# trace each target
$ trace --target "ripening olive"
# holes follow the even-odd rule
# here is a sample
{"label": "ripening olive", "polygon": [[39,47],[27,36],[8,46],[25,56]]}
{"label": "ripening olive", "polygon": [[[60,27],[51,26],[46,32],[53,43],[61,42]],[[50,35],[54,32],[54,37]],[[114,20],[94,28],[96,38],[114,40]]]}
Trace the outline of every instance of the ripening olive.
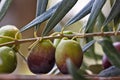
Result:
{"label": "ripening olive", "polygon": [[55,48],[50,40],[44,40],[40,41],[34,48],[33,46],[33,50],[32,48],[28,56],[27,60],[28,66],[31,72],[35,73],[36,74],[44,74],[49,72],[53,67],[55,63]]}
{"label": "ripening olive", "polygon": [[66,64],[66,60],[69,58],[76,67],[79,68],[81,66],[83,58],[83,53],[80,45],[77,41],[73,40],[66,40],[62,39],[58,45],[56,49],[55,56],[56,64],[61,72],[64,74],[68,74],[67,65]]}
{"label": "ripening olive", "polygon": [[[102,64],[104,69],[109,68],[111,65],[112,67],[112,65],[109,60],[107,56],[105,55],[103,55],[102,60]],[[120,42],[114,42],[113,45],[118,52],[120,53]]]}

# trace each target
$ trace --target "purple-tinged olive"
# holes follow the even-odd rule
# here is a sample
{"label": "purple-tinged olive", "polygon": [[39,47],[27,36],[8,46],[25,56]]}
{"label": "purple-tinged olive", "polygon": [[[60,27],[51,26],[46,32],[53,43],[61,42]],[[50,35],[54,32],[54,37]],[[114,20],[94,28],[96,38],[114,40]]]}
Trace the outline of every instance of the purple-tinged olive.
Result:
{"label": "purple-tinged olive", "polygon": [[[109,66],[113,66],[112,65],[109,60],[107,56],[105,55],[103,55],[102,62],[103,68],[105,69],[111,67]],[[113,45],[118,52],[120,53],[120,42],[114,42]]]}
{"label": "purple-tinged olive", "polygon": [[104,54],[102,58],[102,64],[104,69],[109,68],[111,66],[112,66],[109,60],[108,61],[108,57]]}
{"label": "purple-tinged olive", "polygon": [[27,59],[28,66],[31,72],[35,73],[36,74],[44,74],[49,72],[53,67],[55,63],[55,48],[50,40],[43,40],[39,42],[30,52]]}

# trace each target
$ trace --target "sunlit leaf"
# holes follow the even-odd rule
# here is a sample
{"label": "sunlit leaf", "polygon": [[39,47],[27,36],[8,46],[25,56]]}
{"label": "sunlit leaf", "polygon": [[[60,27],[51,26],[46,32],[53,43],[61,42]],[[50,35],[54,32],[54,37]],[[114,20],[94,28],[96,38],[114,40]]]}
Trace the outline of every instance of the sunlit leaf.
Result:
{"label": "sunlit leaf", "polygon": [[82,49],[84,53],[85,52],[86,52],[96,41],[97,40],[93,40],[84,45]]}
{"label": "sunlit leaf", "polygon": [[115,48],[112,43],[113,42],[109,40],[105,38],[97,42],[102,46],[102,48],[104,52],[107,56],[112,65],[113,65],[120,68],[120,54]]}
{"label": "sunlit leaf", "polygon": [[95,1],[92,8],[90,16],[85,27],[85,32],[87,32],[89,28],[89,33],[90,32],[94,31],[93,30],[94,25],[99,14],[102,8],[106,1],[107,0],[95,0]]}
{"label": "sunlit leaf", "polygon": [[[40,16],[41,14],[45,12],[47,7],[48,1],[49,0],[37,0],[37,4],[36,13],[36,17]],[[35,26],[35,30],[37,30],[40,25],[40,22],[39,24]]]}
{"label": "sunlit leaf", "polygon": [[45,12],[39,16],[37,17],[25,26],[20,29],[21,33],[22,32],[30,28],[35,26],[35,25],[43,22],[51,17],[54,12],[55,12],[57,8],[60,4],[62,2],[60,2],[58,3],[51,8],[49,9]]}
{"label": "sunlit leaf", "polygon": [[73,79],[74,80],[89,80],[87,79],[83,76],[82,77],[82,73],[81,75],[79,71],[79,73],[76,71],[78,71],[74,64],[72,63],[70,59],[67,59],[66,63],[67,61],[67,64],[68,70],[71,75],[72,75]]}
{"label": "sunlit leaf", "polygon": [[79,11],[81,12],[79,12],[72,18],[66,23],[66,26],[68,26],[76,22],[84,17],[89,14],[92,8],[93,4],[95,0],[91,0],[84,8],[81,8],[83,9]]}
{"label": "sunlit leaf", "polygon": [[45,28],[42,34],[42,35],[46,35],[60,22],[58,21],[62,21],[60,20],[70,11],[68,10],[72,10],[70,9],[75,5],[78,0],[63,0],[59,7],[58,7],[56,11],[50,19]]}
{"label": "sunlit leaf", "polygon": [[13,0],[1,0],[0,5],[0,22],[6,13],[9,7]]}
{"label": "sunlit leaf", "polygon": [[106,25],[117,16],[120,12],[119,8],[120,10],[120,0],[116,0],[115,3],[112,8],[110,12],[108,17],[107,18],[104,23],[104,25]]}

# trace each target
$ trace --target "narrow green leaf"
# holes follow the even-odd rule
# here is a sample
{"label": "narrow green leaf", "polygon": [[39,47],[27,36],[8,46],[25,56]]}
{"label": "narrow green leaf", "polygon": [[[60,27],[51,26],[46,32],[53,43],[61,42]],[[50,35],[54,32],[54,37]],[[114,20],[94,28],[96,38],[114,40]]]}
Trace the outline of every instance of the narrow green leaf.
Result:
{"label": "narrow green leaf", "polygon": [[110,0],[110,5],[112,6],[114,4],[115,0]]}
{"label": "narrow green leaf", "polygon": [[100,30],[105,20],[105,17],[103,13],[101,12],[100,12],[97,19],[97,28]]}
{"label": "narrow green leaf", "polygon": [[55,12],[57,8],[60,4],[62,2],[59,2],[51,8],[49,9],[45,12],[39,16],[37,17],[25,26],[20,29],[21,33],[22,32],[30,28],[35,26],[35,25],[43,22],[51,17],[54,12]]}
{"label": "narrow green leaf", "polygon": [[93,40],[84,45],[82,49],[84,53],[85,52],[86,52],[96,41],[97,40]]}
{"label": "narrow green leaf", "polygon": [[[103,13],[101,12],[100,12],[98,17],[97,20],[97,29],[100,31],[105,20],[106,19]],[[107,25],[106,25],[103,30],[104,31],[106,32],[110,30],[110,27]],[[112,38],[109,36],[102,36],[110,39]]]}
{"label": "narrow green leaf", "polygon": [[84,17],[89,14],[92,8],[93,4],[95,0],[91,0],[84,8],[81,8],[83,9],[79,11],[81,12],[79,12],[72,18],[64,25],[67,26],[68,26],[76,22]]}
{"label": "narrow green leaf", "polygon": [[119,8],[120,10],[120,0],[116,0],[115,3],[112,8],[109,14],[109,15],[105,21],[103,25],[106,25],[117,16],[120,12]]}
{"label": "narrow green leaf", "polygon": [[92,8],[90,16],[85,27],[85,32],[87,32],[89,28],[89,32],[92,32],[93,30],[94,25],[96,21],[96,19],[99,14],[99,13],[101,10],[106,1],[107,0],[95,0],[95,1]]}
{"label": "narrow green leaf", "polygon": [[[97,64],[98,59],[97,55],[95,51],[95,45],[93,45],[86,51],[88,54],[92,54],[89,56],[93,57],[94,60]],[[93,40],[94,40],[93,37],[87,37],[86,39],[86,43],[88,43]]]}
{"label": "narrow green leaf", "polygon": [[6,13],[9,7],[13,0],[1,0],[0,5],[0,22]]}
{"label": "narrow green leaf", "polygon": [[[100,31],[105,20],[106,19],[103,13],[101,12],[100,12],[97,19],[97,29]],[[109,27],[107,25],[104,27],[104,31],[109,31]]]}
{"label": "narrow green leaf", "polygon": [[[84,56],[86,56],[88,58],[92,60],[95,60],[94,62],[97,64],[98,62],[101,61],[102,58],[102,55],[96,53],[94,54],[87,51],[85,52]],[[96,61],[97,60],[97,61]]]}
{"label": "narrow green leaf", "polygon": [[75,5],[78,0],[63,0],[59,7],[58,7],[56,11],[50,19],[45,28],[42,34],[43,35],[47,35],[59,22],[68,12],[70,9],[71,11],[71,8]]}
{"label": "narrow green leaf", "polygon": [[[41,14],[45,12],[47,7],[48,1],[49,0],[37,0],[37,4],[36,13],[36,17],[40,16]],[[35,26],[35,30],[37,30],[40,25],[40,23]]]}
{"label": "narrow green leaf", "polygon": [[120,21],[120,12],[114,19],[114,26],[116,29],[119,25]]}
{"label": "narrow green leaf", "polygon": [[74,64],[72,63],[70,59],[67,59],[66,61],[69,73],[72,75],[73,79],[74,80],[89,80],[87,79],[83,76],[82,77],[82,73],[81,75],[79,71],[79,74],[78,71]]}
{"label": "narrow green leaf", "polygon": [[37,0],[37,11],[36,9],[37,13],[36,11],[36,16],[38,16],[44,12],[45,12],[47,7],[48,1],[49,0]]}
{"label": "narrow green leaf", "polygon": [[116,66],[116,67],[120,68],[120,54],[114,47],[112,43],[113,42],[109,40],[105,38],[104,39],[97,42],[101,45],[104,52],[107,56],[112,65]]}

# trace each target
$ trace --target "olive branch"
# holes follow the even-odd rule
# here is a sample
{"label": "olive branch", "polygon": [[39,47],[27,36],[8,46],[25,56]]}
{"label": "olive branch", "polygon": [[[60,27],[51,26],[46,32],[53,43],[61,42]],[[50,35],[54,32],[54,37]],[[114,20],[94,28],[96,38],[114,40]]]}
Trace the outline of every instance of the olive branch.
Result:
{"label": "olive branch", "polygon": [[[13,41],[8,42],[0,44],[0,47],[3,46],[14,44],[18,45],[19,44],[30,42],[33,42],[37,40],[42,38],[43,39],[53,39],[66,37],[71,38],[75,37],[76,38],[84,38],[88,37],[101,36],[115,36],[120,35],[120,31],[118,31],[116,35],[116,32],[102,32],[88,33],[80,33],[68,34],[64,34],[56,33],[60,35],[54,35],[39,37],[32,38],[22,39],[12,39]],[[5,36],[5,37],[4,36],[0,36],[0,38],[8,38],[10,39],[10,38]]]}

